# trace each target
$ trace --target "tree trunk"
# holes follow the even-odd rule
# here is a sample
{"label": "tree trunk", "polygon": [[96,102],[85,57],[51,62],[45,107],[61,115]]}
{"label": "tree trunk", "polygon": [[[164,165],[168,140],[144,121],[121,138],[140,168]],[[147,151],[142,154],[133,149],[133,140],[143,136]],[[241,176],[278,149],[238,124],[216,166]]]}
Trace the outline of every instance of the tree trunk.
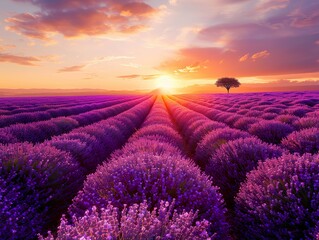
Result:
{"label": "tree trunk", "polygon": [[226,88],[229,95],[229,92],[230,88]]}

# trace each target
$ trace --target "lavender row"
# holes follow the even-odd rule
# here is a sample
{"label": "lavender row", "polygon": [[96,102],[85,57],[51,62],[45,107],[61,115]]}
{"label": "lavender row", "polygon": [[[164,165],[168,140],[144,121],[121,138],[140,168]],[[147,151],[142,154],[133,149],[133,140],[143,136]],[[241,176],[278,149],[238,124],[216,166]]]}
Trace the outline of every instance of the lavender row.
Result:
{"label": "lavender row", "polygon": [[205,107],[201,105],[186,101],[176,98],[172,98],[181,104],[191,109],[201,113],[213,120],[225,123],[230,126],[247,132],[258,137],[263,141],[274,144],[278,144],[287,149],[292,153],[317,153],[319,150],[319,124],[318,117],[316,112],[309,112],[307,116],[302,118],[293,117],[299,120],[294,120],[293,124],[282,122],[283,121],[291,120],[291,117],[284,115],[279,115],[277,120],[261,120],[255,117],[241,117],[240,115],[233,113],[216,112],[216,110]]}
{"label": "lavender row", "polygon": [[[184,99],[193,101],[197,100],[204,104],[207,104],[216,108],[220,110],[227,111],[234,111],[234,109],[239,108],[245,110],[245,109],[269,112],[274,112],[270,110],[277,106],[281,108],[284,107],[283,111],[288,108],[301,107],[310,107],[314,109],[319,109],[319,99],[318,92],[305,92],[291,93],[287,92],[285,93],[256,93],[236,94],[232,94],[231,96],[223,94],[208,95],[179,95]],[[297,112],[296,111],[297,115],[302,114],[302,112]]]}
{"label": "lavender row", "polygon": [[[87,150],[88,156],[92,153],[101,151],[103,149],[107,149],[104,153],[104,160],[113,151],[122,145],[126,140],[143,121],[152,106],[154,99],[150,98],[125,112],[117,116],[85,128],[74,131],[68,135],[67,134],[49,142],[34,146],[27,143],[21,143],[5,145],[0,145],[0,190],[0,219],[7,224],[0,225],[0,239],[34,239],[37,233],[44,233],[50,228],[56,226],[61,215],[67,208],[73,198],[82,185],[88,170],[83,167],[79,158],[80,156],[85,157],[78,149],[73,149],[74,141],[83,145],[82,152]],[[101,159],[92,159],[90,166],[99,164]]]}
{"label": "lavender row", "polygon": [[[68,133],[54,137],[49,141],[44,142],[43,144],[53,146],[58,149],[64,151],[69,152],[85,170],[88,173],[94,172],[97,166],[102,162],[116,149],[120,148],[137,129],[138,129],[145,119],[151,108],[154,102],[154,96],[147,99],[126,111],[108,119],[83,127],[77,128]],[[129,108],[132,104],[126,103]]]}
{"label": "lavender row", "polygon": [[33,97],[11,98],[0,98],[1,107],[0,108],[0,114],[14,114],[24,112],[36,111],[47,110],[51,108],[62,106],[74,106],[79,104],[88,103],[100,102],[107,101],[111,99],[116,99],[120,96],[93,96],[81,97],[75,96],[77,97]]}
{"label": "lavender row", "polygon": [[24,113],[12,114],[13,115],[0,116],[0,128],[4,127],[18,123],[27,123],[31,122],[42,121],[62,116],[67,116],[74,115],[90,111],[108,107],[114,105],[112,104],[117,104],[122,103],[126,101],[132,100],[134,98],[123,98],[121,99],[104,101],[100,103],[92,103],[80,105],[78,104],[74,106],[68,107],[61,107],[57,106],[53,109],[42,111],[32,111]]}
{"label": "lavender row", "polygon": [[247,173],[257,166],[258,161],[282,155],[283,150],[278,147],[263,142],[245,132],[227,127],[225,124],[213,121],[203,115],[189,109],[180,105],[166,97],[165,101],[170,111],[189,147],[194,156],[195,161],[206,173],[212,177],[213,181],[220,189],[229,208],[233,207],[234,198],[238,191],[241,183],[245,180]]}
{"label": "lavender row", "polygon": [[[211,164],[206,167],[206,173],[213,172],[213,179],[220,180],[223,184],[227,183],[227,178],[233,179],[228,184],[229,189],[240,182],[240,176],[238,177],[238,170],[242,171],[247,165],[247,160],[259,152],[266,154],[271,150],[275,155],[258,163],[242,180],[238,193],[229,206],[233,211],[233,231],[238,239],[315,239],[318,234],[318,225],[319,219],[318,215],[319,177],[318,165],[319,161],[318,148],[318,143],[319,133],[318,128],[306,128],[292,133],[281,141],[281,145],[294,153],[300,153],[292,155],[286,153],[275,146],[267,150],[256,142],[248,138],[231,141],[222,145],[212,157]],[[314,153],[314,155],[307,154],[301,155],[306,152]],[[227,171],[222,170],[226,165]],[[224,195],[227,201],[227,195]],[[191,118],[187,115],[187,119]]]}
{"label": "lavender row", "polygon": [[[208,235],[213,235],[217,239],[228,239],[228,225],[225,218],[225,211],[222,198],[207,176],[202,173],[191,161],[184,156],[183,151],[182,139],[175,130],[160,96],[142,126],[128,141],[124,147],[112,155],[109,161],[98,167],[95,173],[89,176],[84,184],[84,188],[74,199],[68,213],[73,216],[74,222],[66,228],[66,232],[57,232],[64,238],[67,231],[72,231],[74,238],[79,238],[88,232],[95,237],[99,236],[99,225],[89,225],[95,221],[101,222],[102,215],[96,215],[96,211],[102,211],[104,207],[122,213],[119,224],[119,231],[126,227],[126,231],[136,232],[136,239],[154,239],[163,235],[159,235],[158,229],[160,228],[165,232],[160,232],[168,239],[174,239],[174,233],[179,232],[180,239],[208,239]],[[189,219],[188,217],[182,222],[177,222],[170,227],[166,225],[164,220],[159,226],[153,221],[140,221],[136,214],[138,206],[133,204],[141,204],[156,215],[160,218],[160,213],[156,213],[156,208],[163,209],[163,201],[173,204],[177,216],[182,216],[185,212],[191,212],[186,216],[193,216],[194,211],[197,211],[198,217]],[[83,217],[87,216],[86,232],[82,231],[76,221],[85,221]],[[132,219],[126,220],[126,208],[134,209]],[[195,221],[200,221],[191,227],[195,232],[188,235],[186,229]],[[114,226],[108,217],[105,223]],[[172,141],[171,137],[178,141]],[[64,222],[62,218],[61,228]],[[148,213],[144,211],[141,215]],[[137,222],[142,224],[137,226]],[[157,229],[152,231],[149,229]]]}
{"label": "lavender row", "polygon": [[275,120],[289,124],[296,129],[302,129],[312,127],[318,127],[319,125],[317,120],[319,105],[319,98],[318,94],[311,94],[312,98],[310,99],[300,100],[300,97],[293,98],[288,95],[285,99],[281,101],[276,98],[271,98],[271,101],[266,101],[262,96],[247,100],[246,94],[230,98],[223,98],[223,103],[208,103],[203,100],[199,101],[194,98],[188,98],[189,101],[211,108],[211,110],[216,110],[214,115],[220,115],[225,119],[229,118],[238,122],[233,122],[235,128],[239,128],[244,130],[248,129],[249,125],[255,121],[260,120]]}
{"label": "lavender row", "polygon": [[67,117],[62,117],[54,118],[49,120],[36,122],[35,123],[19,124],[12,125],[8,127],[0,129],[0,143],[7,144],[5,143],[26,142],[39,143],[56,135],[60,135],[67,132],[79,127],[88,125],[116,115],[126,110],[150,97],[145,97],[143,98],[137,99],[122,103],[111,106],[103,109],[95,110],[76,115],[71,116]]}
{"label": "lavender row", "polygon": [[294,131],[294,128],[287,124],[278,121],[272,120],[263,120],[251,119],[251,121],[245,121],[245,123],[242,123],[243,119],[240,115],[233,114],[229,114],[213,109],[191,102],[179,99],[175,97],[171,99],[173,99],[184,106],[198,112],[203,114],[209,118],[215,121],[222,122],[232,127],[236,125],[237,121],[241,122],[240,127],[242,129],[249,132],[249,133],[258,137],[265,142],[277,144],[285,137]]}

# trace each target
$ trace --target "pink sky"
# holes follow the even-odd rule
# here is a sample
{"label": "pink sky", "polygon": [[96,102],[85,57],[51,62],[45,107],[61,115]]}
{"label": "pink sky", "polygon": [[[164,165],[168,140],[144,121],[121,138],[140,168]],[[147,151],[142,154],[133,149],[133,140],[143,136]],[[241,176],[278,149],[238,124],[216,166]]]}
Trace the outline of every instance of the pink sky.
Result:
{"label": "pink sky", "polygon": [[161,87],[181,88],[197,84],[210,84],[217,78],[225,76],[237,77],[243,83],[263,83],[285,79],[294,81],[319,80],[319,0],[165,0],[81,0],[5,0],[0,2],[0,88],[29,88],[76,89],[83,88],[119,90],[150,89]]}

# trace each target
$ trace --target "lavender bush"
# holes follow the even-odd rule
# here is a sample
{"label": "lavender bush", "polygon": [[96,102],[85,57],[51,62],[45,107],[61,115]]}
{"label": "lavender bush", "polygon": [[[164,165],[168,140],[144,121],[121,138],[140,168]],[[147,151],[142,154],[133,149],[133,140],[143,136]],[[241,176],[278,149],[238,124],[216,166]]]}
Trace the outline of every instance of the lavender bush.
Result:
{"label": "lavender bush", "polygon": [[282,144],[283,147],[287,149],[292,153],[301,153],[299,154],[307,153],[311,153],[313,154],[318,153],[319,149],[319,128],[308,128],[310,129],[305,129],[300,131],[296,131],[287,136],[287,138],[283,139]]}
{"label": "lavender bush", "polygon": [[138,139],[142,139],[148,136],[160,135],[161,136],[167,139],[166,142],[170,142],[173,145],[181,149],[183,148],[183,141],[181,137],[178,133],[177,131],[170,127],[162,124],[153,124],[142,128],[137,132],[134,135],[129,141],[130,142],[136,141]]}
{"label": "lavender bush", "polygon": [[261,139],[262,140],[269,143],[279,144],[283,138],[292,133],[294,129],[289,125],[275,120],[262,120],[250,126],[249,130],[248,130],[251,134],[255,135]]}
{"label": "lavender bush", "polygon": [[[162,138],[158,137],[159,138],[149,139],[142,138],[135,141],[130,142],[130,144],[126,144],[123,148],[114,152],[111,156],[111,158],[117,158],[121,156],[125,156],[137,154],[144,154],[151,153],[155,155],[169,154],[173,156],[181,156],[182,154],[181,150],[178,148],[165,141],[166,139],[162,142]],[[157,135],[154,136],[157,137]]]}
{"label": "lavender bush", "polygon": [[282,115],[279,115],[274,119],[280,122],[285,123],[291,125],[297,120],[299,119],[299,118],[293,115],[286,114]]}
{"label": "lavender bush", "polygon": [[239,239],[313,239],[313,233],[319,218],[319,155],[314,155],[306,154],[302,156],[296,155],[285,155],[279,158],[268,160],[259,164],[257,169],[250,172],[247,177],[247,181],[242,185],[238,194],[235,207],[236,211],[236,227]]}
{"label": "lavender bush", "polygon": [[299,119],[293,122],[293,126],[297,129],[301,129],[312,128],[314,127],[319,128],[319,122],[318,117],[302,117],[304,118],[299,118]]}
{"label": "lavender bush", "polygon": [[298,107],[293,107],[286,110],[288,114],[290,114],[294,115],[298,117],[302,117],[306,115],[309,111],[310,113],[310,110],[308,106],[298,106],[300,107],[296,106]]}
{"label": "lavender bush", "polygon": [[72,198],[79,189],[84,178],[82,170],[70,156],[66,153],[49,146],[35,146],[24,143],[25,144],[0,145],[0,217],[1,221],[0,228],[0,239],[33,239],[37,233],[43,232],[56,223],[66,209]]}
{"label": "lavender bush", "polygon": [[197,146],[200,141],[209,133],[218,129],[222,129],[227,127],[225,124],[213,121],[207,120],[206,121],[206,122],[193,131],[189,136],[185,136],[190,140],[188,142],[191,149],[192,150],[195,152]]}
{"label": "lavender bush", "polygon": [[239,138],[243,138],[252,137],[247,133],[239,130],[228,128],[224,128],[222,129],[218,129],[209,133],[201,140],[197,146],[195,155],[195,159],[196,163],[202,167],[206,166],[210,158],[216,151],[216,150],[229,141],[234,140]]}
{"label": "lavender bush", "polygon": [[213,182],[219,187],[224,198],[229,207],[233,207],[233,200],[239,189],[240,184],[245,180],[246,174],[257,166],[259,160],[264,160],[271,158],[278,157],[282,155],[283,150],[276,146],[265,143],[255,138],[241,138],[230,142],[229,142],[221,146],[210,159],[207,165],[205,172],[212,177]]}
{"label": "lavender bush", "polygon": [[247,131],[251,125],[259,121],[261,119],[259,119],[255,117],[242,117],[239,119],[235,122],[234,121],[233,127],[244,131]]}
{"label": "lavender bush", "polygon": [[198,210],[199,218],[206,219],[212,223],[210,227],[210,233],[216,233],[219,238],[226,238],[228,226],[224,217],[225,210],[223,206],[223,201],[216,187],[212,186],[212,183],[207,176],[202,174],[198,168],[189,160],[169,154],[163,154],[159,156],[148,153],[117,157],[107,164],[103,164],[94,174],[90,175],[84,185],[83,191],[80,191],[68,211],[77,216],[83,216],[85,211],[95,205],[99,208],[106,207],[109,201],[116,207],[123,210],[124,204],[131,205],[135,203],[140,203],[146,200],[149,204],[150,208],[158,207],[161,200],[172,202],[176,198],[175,207],[180,212],[184,209],[187,211]]}

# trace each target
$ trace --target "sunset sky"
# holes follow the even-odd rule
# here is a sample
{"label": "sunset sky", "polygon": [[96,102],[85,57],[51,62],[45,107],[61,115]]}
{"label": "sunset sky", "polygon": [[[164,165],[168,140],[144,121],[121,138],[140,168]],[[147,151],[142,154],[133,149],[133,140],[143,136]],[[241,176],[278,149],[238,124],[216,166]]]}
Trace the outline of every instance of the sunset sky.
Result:
{"label": "sunset sky", "polygon": [[197,84],[211,84],[216,78],[225,76],[238,77],[242,83],[262,83],[284,79],[294,81],[319,80],[319,0],[148,0],[0,0],[0,88],[45,88],[78,89],[82,88],[119,90],[150,89],[160,87],[181,88]]}

